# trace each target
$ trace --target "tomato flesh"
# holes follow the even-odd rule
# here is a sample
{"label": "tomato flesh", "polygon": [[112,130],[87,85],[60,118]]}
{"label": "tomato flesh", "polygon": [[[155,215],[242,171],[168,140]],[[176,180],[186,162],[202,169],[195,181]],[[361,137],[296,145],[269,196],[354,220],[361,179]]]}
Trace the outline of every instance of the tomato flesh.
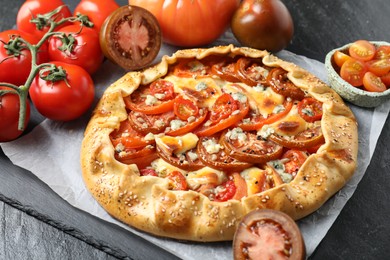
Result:
{"label": "tomato flesh", "polygon": [[377,76],[374,73],[370,72],[366,72],[363,78],[363,85],[365,90],[372,92],[382,92],[386,90],[387,89],[385,84],[382,82],[381,78]]}
{"label": "tomato flesh", "polygon": [[376,49],[374,45],[368,41],[364,40],[359,40],[352,43],[352,44],[349,48],[349,53],[352,58],[362,61],[368,61],[372,59],[375,55],[376,51]]}
{"label": "tomato flesh", "polygon": [[341,68],[340,73],[341,78],[348,82],[349,83],[353,86],[362,86],[363,82],[363,77],[367,70],[365,63],[361,61],[355,59],[351,59],[346,61],[345,61]]}
{"label": "tomato flesh", "polygon": [[299,102],[298,104],[298,112],[299,114],[305,121],[310,122],[314,122],[318,120],[321,120],[322,116],[322,103],[317,100],[313,98],[306,98]]}

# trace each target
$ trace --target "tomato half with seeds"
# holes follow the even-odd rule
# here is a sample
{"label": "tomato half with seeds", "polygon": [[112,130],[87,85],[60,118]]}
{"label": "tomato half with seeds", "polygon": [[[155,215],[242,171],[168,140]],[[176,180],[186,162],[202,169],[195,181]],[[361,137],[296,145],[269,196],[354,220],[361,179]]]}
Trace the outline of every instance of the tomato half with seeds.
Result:
{"label": "tomato half with seeds", "polygon": [[345,61],[340,70],[340,74],[341,78],[349,83],[353,86],[358,87],[358,86],[362,86],[363,82],[363,77],[367,70],[367,68],[364,62],[352,58],[346,61]]}
{"label": "tomato half with seeds", "polygon": [[136,111],[130,111],[129,116],[129,121],[132,128],[138,132],[145,135],[149,133],[157,134],[163,132],[169,125],[171,121],[175,118],[175,114],[171,111],[160,114],[153,114],[153,115],[141,113]]}
{"label": "tomato half with seeds", "polygon": [[390,72],[390,58],[386,59],[381,59],[368,61],[366,64],[367,64],[368,71],[372,72],[373,73],[377,76],[382,76]]}
{"label": "tomato half with seeds", "polygon": [[352,58],[347,54],[343,52],[337,50],[333,55],[333,58],[336,64],[340,69],[341,67],[344,63],[346,61]]}
{"label": "tomato half with seeds", "polygon": [[199,113],[199,109],[195,102],[189,99],[187,99],[182,96],[177,96],[175,99],[174,107],[174,111],[177,117],[182,120],[186,120],[192,116],[193,117],[198,115]]}
{"label": "tomato half with seeds", "polygon": [[129,120],[126,120],[121,122],[119,129],[118,129],[114,131],[110,134],[110,139],[115,149],[118,145],[122,145],[126,148],[140,148],[145,146],[149,144],[153,144],[155,140],[146,140],[144,139],[144,135],[141,134],[137,131],[132,128]]}
{"label": "tomato half with seeds", "polygon": [[375,45],[366,40],[360,40],[353,42],[349,48],[349,55],[353,58],[362,61],[368,61],[374,58],[376,52],[376,48]]}
{"label": "tomato half with seeds", "polygon": [[[283,162],[284,161],[285,171],[286,172],[290,174],[294,177],[295,177],[298,171],[301,167],[308,157],[306,153],[304,151],[296,150],[289,150],[283,154],[281,158]],[[284,160],[285,159],[286,159],[288,160]]]}
{"label": "tomato half with seeds", "polygon": [[286,97],[289,97],[295,100],[301,100],[305,97],[305,93],[301,89],[296,86],[289,80],[287,76],[287,72],[283,69],[278,67],[279,68],[275,68],[270,71],[267,77],[267,82],[275,92]]}
{"label": "tomato half with seeds", "polygon": [[387,89],[386,85],[382,82],[381,78],[371,72],[366,72],[363,78],[363,86],[365,90],[372,92],[382,92],[386,90],[388,90]]}
{"label": "tomato half with seeds", "polygon": [[324,137],[322,133],[321,126],[314,126],[311,128],[309,128],[293,136],[284,137],[277,134],[272,134],[267,138],[285,147],[292,149],[296,149],[305,150],[307,149],[324,143]]}
{"label": "tomato half with seeds", "polygon": [[389,88],[390,86],[390,72],[385,75],[381,76],[381,79],[382,81],[386,86],[387,87]]}
{"label": "tomato half with seeds", "polygon": [[168,174],[166,177],[170,182],[171,189],[176,190],[186,190],[188,189],[188,185],[186,181],[186,179],[182,173],[178,171],[173,171],[169,173]]}
{"label": "tomato half with seeds", "polygon": [[214,199],[216,201],[220,202],[227,201],[233,198],[235,194],[237,189],[233,180],[227,180],[227,181],[220,185],[219,187],[221,187],[219,190],[219,192],[215,194]]}
{"label": "tomato half with seeds", "polygon": [[298,112],[299,114],[305,121],[310,122],[314,122],[320,120],[321,120],[323,111],[322,104],[323,103],[313,98],[305,98],[299,102],[297,106]]}
{"label": "tomato half with seeds", "polygon": [[219,143],[220,136],[212,136],[208,137],[201,137],[198,142],[197,147],[197,153],[201,161],[206,165],[212,168],[220,170],[235,171],[240,171],[250,167],[252,164],[247,162],[243,162],[236,159],[230,156],[228,152],[223,149],[223,145]]}
{"label": "tomato half with seeds", "polygon": [[139,170],[148,167],[154,160],[158,159],[158,155],[157,155],[155,146],[151,145],[147,145],[147,146],[139,148],[126,148],[122,151],[116,151],[115,154],[115,158],[119,161],[125,164],[136,164]]}
{"label": "tomato half with seeds", "polygon": [[235,67],[237,75],[240,79],[241,81],[250,86],[252,86],[263,85],[267,83],[267,77],[269,72],[269,68],[267,68],[262,64],[261,60],[257,60],[251,59],[244,57],[241,58],[237,60],[236,67]]}
{"label": "tomato half with seeds", "polygon": [[[138,88],[130,95],[124,98],[125,105],[128,109],[146,114],[159,114],[167,112],[172,111],[174,104],[174,95],[169,99],[162,94],[161,96],[157,95],[153,95],[151,91],[150,85],[143,85]],[[166,85],[166,89],[172,88],[172,94],[173,92],[173,85],[171,82],[163,80]]]}
{"label": "tomato half with seeds", "polygon": [[117,9],[109,15],[103,24],[100,33],[100,44],[103,52],[106,57],[126,70],[137,70],[148,66],[157,56],[161,47],[161,31],[157,20],[150,12],[143,8],[135,6],[125,5]]}
{"label": "tomato half with seeds", "polygon": [[261,115],[254,113],[247,113],[251,116],[246,118],[238,124],[239,125],[237,126],[246,131],[251,131],[260,130],[264,125],[271,124],[281,119],[287,115],[291,110],[293,106],[293,102],[287,100],[284,104],[284,109],[277,113],[269,115],[266,119]]}
{"label": "tomato half with seeds", "polygon": [[243,218],[239,224],[233,239],[233,249],[234,259],[238,260],[251,259],[258,259],[258,255],[263,259],[290,259],[303,260],[306,256],[304,240],[298,226],[294,220],[286,214],[280,211],[268,209],[259,209],[249,213]]}
{"label": "tomato half with seeds", "polygon": [[225,149],[228,154],[232,157],[237,159],[237,160],[254,164],[261,164],[278,158],[282,155],[283,151],[283,147],[275,142],[269,140],[265,140],[258,138],[255,133],[247,132],[240,131],[239,128],[235,128],[235,129],[224,132],[221,137],[221,142]]}
{"label": "tomato half with seeds", "polygon": [[386,45],[382,45],[382,46],[377,47],[376,53],[374,59],[390,59],[390,46]]}
{"label": "tomato half with seeds", "polygon": [[198,136],[210,136],[227,128],[236,124],[246,116],[249,110],[248,101],[242,102],[234,99],[230,94],[224,93],[217,99],[215,103],[212,107],[208,119],[202,126],[195,131]]}

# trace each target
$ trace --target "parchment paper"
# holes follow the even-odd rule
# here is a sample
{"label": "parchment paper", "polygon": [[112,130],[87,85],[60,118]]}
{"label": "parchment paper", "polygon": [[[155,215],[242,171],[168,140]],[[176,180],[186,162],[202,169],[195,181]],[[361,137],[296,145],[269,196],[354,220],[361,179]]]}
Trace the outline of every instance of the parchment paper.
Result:
{"label": "parchment paper", "polygon": [[[135,230],[115,220],[102,209],[85,188],[81,175],[79,153],[84,129],[90,117],[89,113],[76,121],[64,123],[45,120],[24,137],[12,142],[0,144],[4,152],[14,164],[29,170],[38,177],[70,204],[105,220],[121,226],[184,259],[232,259],[231,242],[211,243],[185,243],[155,237]],[[359,123],[359,149],[357,170],[346,186],[316,212],[298,222],[304,237],[308,256],[310,256],[323,238],[347,201],[353,194],[369,164],[390,108],[390,101],[374,109],[365,109],[350,105]],[[95,75],[94,79],[96,87],[96,100],[101,96],[106,87],[124,75],[124,71],[107,60]],[[281,51],[276,55],[284,59],[293,62],[306,69],[324,81],[327,82],[324,64],[320,62],[296,55],[287,51]],[[176,49],[172,46],[164,45],[155,61],[159,61],[164,54],[172,54]],[[231,35],[227,35],[214,44],[224,44],[231,43]]]}

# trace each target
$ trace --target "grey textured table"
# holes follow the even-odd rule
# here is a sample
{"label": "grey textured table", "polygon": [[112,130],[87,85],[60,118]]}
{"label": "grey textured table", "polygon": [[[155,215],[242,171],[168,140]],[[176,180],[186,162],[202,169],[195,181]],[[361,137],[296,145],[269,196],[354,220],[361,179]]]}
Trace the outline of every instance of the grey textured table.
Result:
{"label": "grey textured table", "polygon": [[[146,241],[117,226],[102,221],[69,205],[30,172],[13,166],[0,148],[0,259],[109,259],[113,258],[130,259],[175,259],[172,255],[152,245]],[[390,226],[387,222],[390,214],[390,155],[388,145],[390,141],[390,121],[387,119],[372,160],[366,173],[353,196],[349,201],[332,227],[310,259],[390,259],[390,250],[388,243],[390,239]],[[327,51],[357,39],[383,40],[390,42],[389,26],[390,22],[390,6],[387,0],[347,0],[343,1],[335,0],[322,1],[318,0],[285,0],[295,22],[295,35],[288,50],[323,62]],[[0,0],[0,30],[10,29],[15,23],[17,10],[24,1],[18,0],[9,1]],[[43,120],[34,112],[30,129]],[[73,9],[78,1],[73,0],[63,1]],[[119,4],[126,4],[124,0],[118,1]]]}

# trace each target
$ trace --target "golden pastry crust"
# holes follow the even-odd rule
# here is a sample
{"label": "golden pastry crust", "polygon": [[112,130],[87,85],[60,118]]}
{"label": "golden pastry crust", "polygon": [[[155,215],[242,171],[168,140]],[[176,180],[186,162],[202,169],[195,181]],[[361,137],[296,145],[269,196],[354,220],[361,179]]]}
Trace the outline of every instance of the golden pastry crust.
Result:
{"label": "golden pastry crust", "polygon": [[[333,195],[344,186],[353,174],[357,164],[358,138],[357,123],[351,111],[334,91],[310,73],[291,63],[282,60],[266,52],[247,48],[237,48],[230,45],[204,49],[182,50],[169,57],[165,55],[160,63],[142,72],[129,72],[109,87],[100,100],[86,129],[81,151],[81,162],[83,178],[88,189],[94,197],[108,213],[117,219],[135,228],[160,236],[193,241],[223,241],[232,239],[237,225],[244,215],[253,210],[263,208],[281,210],[297,220],[315,211]],[[273,67],[281,67],[289,72],[288,77],[297,86],[319,101],[323,102],[323,115],[321,124],[325,142],[316,153],[311,155],[300,169],[293,181],[242,199],[223,202],[210,201],[208,197],[194,191],[171,191],[167,179],[147,176],[140,177],[138,169],[135,165],[126,165],[116,160],[114,156],[115,151],[109,137],[110,133],[119,127],[121,121],[125,120],[128,115],[122,98],[129,95],[141,84],[147,84],[167,74],[169,64],[173,64],[179,58],[185,57],[201,59],[212,54],[239,55],[262,59],[264,64]]]}

